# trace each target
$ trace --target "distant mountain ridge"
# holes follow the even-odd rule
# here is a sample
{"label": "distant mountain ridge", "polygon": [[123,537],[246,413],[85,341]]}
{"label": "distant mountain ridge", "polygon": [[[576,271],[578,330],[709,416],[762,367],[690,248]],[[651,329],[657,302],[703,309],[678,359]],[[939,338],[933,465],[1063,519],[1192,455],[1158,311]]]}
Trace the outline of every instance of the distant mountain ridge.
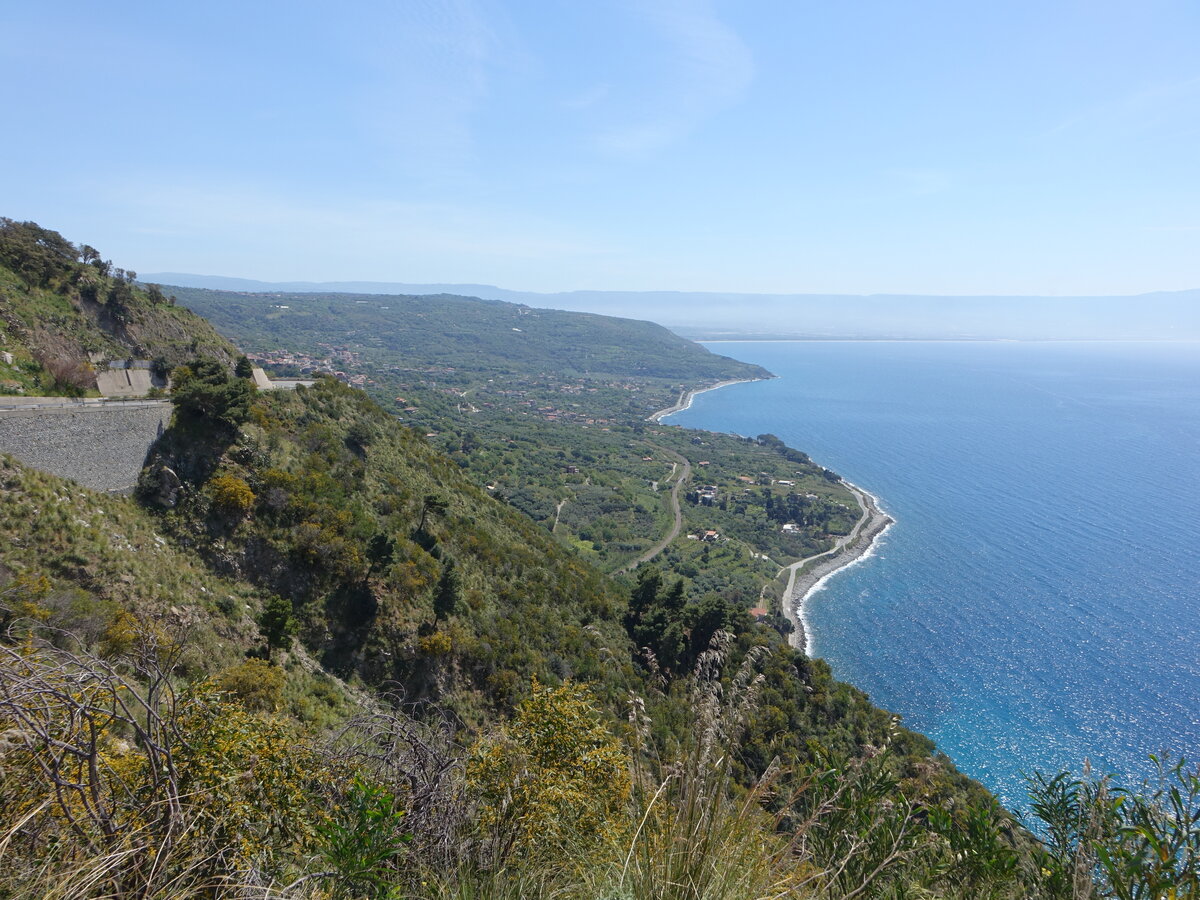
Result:
{"label": "distant mountain ridge", "polygon": [[541,307],[652,320],[690,338],[805,338],[1047,340],[1200,340],[1200,289],[1126,296],[976,296],[872,295],[585,291],[546,293],[511,290],[490,285],[365,282],[264,282],[247,279],[177,273],[155,273],[142,280],[177,286],[245,292],[336,292],[396,295],[449,294],[520,303]]}

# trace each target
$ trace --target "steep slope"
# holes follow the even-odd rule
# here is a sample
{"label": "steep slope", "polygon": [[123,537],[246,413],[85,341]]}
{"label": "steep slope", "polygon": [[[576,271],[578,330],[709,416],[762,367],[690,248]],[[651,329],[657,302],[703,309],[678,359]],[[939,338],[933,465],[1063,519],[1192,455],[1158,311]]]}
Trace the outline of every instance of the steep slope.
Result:
{"label": "steep slope", "polygon": [[29,222],[0,218],[0,349],[13,358],[0,357],[0,394],[78,395],[96,390],[96,366],[103,368],[108,361],[132,358],[152,360],[160,374],[201,353],[231,362],[237,351],[204,320],[182,307],[155,286],[143,287],[135,284],[136,274],[115,268],[92,247],[72,244],[59,234]]}
{"label": "steep slope", "polygon": [[[600,692],[616,697],[633,682],[632,657],[620,621],[624,600],[609,582],[513,509],[487,496],[420,436],[397,423],[365,395],[329,378],[310,389],[256,395],[241,427],[215,427],[212,418],[181,413],[160,442],[143,484],[143,497],[168,497],[164,524],[179,541],[193,547],[223,573],[255,582],[289,601],[305,641],[336,673],[359,675],[372,684],[399,683],[411,698],[432,697],[459,705],[464,713],[482,698],[504,706],[525,689],[532,675],[552,682],[569,676],[598,683]],[[178,491],[163,490],[164,466],[182,480]],[[605,661],[605,647],[625,662]]]}

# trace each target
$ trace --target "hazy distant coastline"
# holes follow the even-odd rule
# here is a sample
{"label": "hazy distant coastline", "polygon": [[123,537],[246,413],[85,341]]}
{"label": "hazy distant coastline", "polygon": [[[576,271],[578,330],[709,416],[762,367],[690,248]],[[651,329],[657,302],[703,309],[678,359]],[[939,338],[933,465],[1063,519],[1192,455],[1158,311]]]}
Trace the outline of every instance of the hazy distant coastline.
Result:
{"label": "hazy distant coastline", "polygon": [[452,294],[528,305],[654,321],[692,339],[782,340],[1200,340],[1200,289],[1121,296],[1007,296],[778,294],[648,291],[581,291],[546,293],[511,290],[483,284],[431,284],[372,282],[264,282],[247,279],[177,273],[143,274],[143,281],[187,287],[258,293],[282,292],[414,295]]}

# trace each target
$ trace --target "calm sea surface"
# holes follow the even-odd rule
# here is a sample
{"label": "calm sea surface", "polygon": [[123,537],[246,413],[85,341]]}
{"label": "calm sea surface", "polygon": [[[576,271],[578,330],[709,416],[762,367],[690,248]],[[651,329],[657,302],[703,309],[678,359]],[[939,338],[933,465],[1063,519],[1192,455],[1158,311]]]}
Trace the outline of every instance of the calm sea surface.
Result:
{"label": "calm sea surface", "polygon": [[772,432],[876,495],[896,520],[873,556],[835,575],[808,602],[812,653],[829,660],[835,672],[934,740],[962,769],[992,787],[1008,805],[1024,806],[1022,771],[1076,768],[1089,758],[1095,768],[1135,779],[1150,774],[1150,752],[1200,759],[1200,344],[811,342],[807,343],[713,343],[713,351],[763,365],[781,377],[702,394],[670,423],[748,435]]}

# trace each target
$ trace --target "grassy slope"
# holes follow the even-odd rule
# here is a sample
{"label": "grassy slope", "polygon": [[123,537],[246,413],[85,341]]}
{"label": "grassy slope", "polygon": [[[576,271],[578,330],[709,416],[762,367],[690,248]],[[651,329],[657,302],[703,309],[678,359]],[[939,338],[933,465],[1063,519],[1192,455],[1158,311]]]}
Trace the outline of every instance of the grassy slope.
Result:
{"label": "grassy slope", "polygon": [[[37,602],[48,616],[44,624],[72,635],[86,648],[102,647],[121,634],[125,615],[154,625],[183,647],[176,673],[184,681],[210,677],[242,662],[260,643],[256,621],[267,595],[253,584],[215,574],[201,557],[165,537],[162,522],[130,498],[90,491],[64,479],[26,467],[6,455],[0,458],[0,574],[0,596],[9,586],[47,580]],[[287,684],[285,695],[288,713],[310,724],[330,724],[354,709],[338,680],[321,674],[300,652],[286,660]]]}

